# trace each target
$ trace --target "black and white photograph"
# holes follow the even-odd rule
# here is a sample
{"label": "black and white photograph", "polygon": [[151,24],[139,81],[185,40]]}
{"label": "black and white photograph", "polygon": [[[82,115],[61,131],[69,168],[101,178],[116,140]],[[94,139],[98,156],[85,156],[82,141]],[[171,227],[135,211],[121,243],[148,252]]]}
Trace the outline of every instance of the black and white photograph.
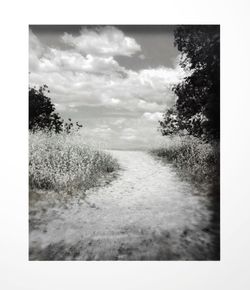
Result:
{"label": "black and white photograph", "polygon": [[250,18],[250,2],[246,0],[233,1],[203,0],[114,1],[48,0],[25,1],[9,0],[0,3],[1,67],[1,123],[0,162],[1,166],[0,209],[1,232],[0,289],[7,290],[200,290],[250,290],[250,210],[249,174],[250,170],[249,89],[249,74],[250,60],[248,56]]}
{"label": "black and white photograph", "polygon": [[87,25],[29,25],[29,205],[29,261],[45,261],[216,261],[220,260],[220,25]]}

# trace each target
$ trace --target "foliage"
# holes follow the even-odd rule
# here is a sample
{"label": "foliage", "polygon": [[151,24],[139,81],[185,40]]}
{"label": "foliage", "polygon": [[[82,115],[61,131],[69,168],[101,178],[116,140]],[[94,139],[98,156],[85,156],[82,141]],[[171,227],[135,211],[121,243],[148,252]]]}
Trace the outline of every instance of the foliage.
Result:
{"label": "foliage", "polygon": [[75,132],[76,132],[82,128],[83,126],[77,122],[76,122],[74,127],[74,124],[72,122],[71,117],[70,119],[69,117],[68,122],[64,122],[63,125],[63,132],[64,132],[68,134]]}
{"label": "foliage", "polygon": [[173,90],[177,96],[177,100],[174,108],[167,110],[164,116],[164,120],[160,122],[162,135],[172,135],[185,129],[188,133],[194,136],[209,140],[219,139],[220,129],[220,35],[219,26],[215,25],[190,25],[186,26],[179,26],[175,32],[175,44],[181,53],[180,65],[187,70],[192,70],[192,74],[186,78],[183,82],[175,86]]}
{"label": "foliage", "polygon": [[64,122],[64,121],[59,114],[55,112],[55,107],[52,103],[50,98],[45,95],[50,93],[47,85],[43,85],[38,89],[29,87],[29,130],[34,132],[38,130],[43,130],[47,132],[52,132],[59,133],[64,132],[69,133],[73,131],[77,131],[83,126],[76,122],[75,127],[70,118],[67,120],[70,122]]}
{"label": "foliage", "polygon": [[163,122],[161,119],[159,122],[161,126],[161,131],[162,135],[174,135],[178,134],[184,130],[185,128],[185,124],[180,118],[177,110],[175,104],[174,106],[166,110],[165,115],[164,113],[164,118]]}
{"label": "foliage", "polygon": [[34,88],[29,88],[29,130],[34,131],[41,129],[51,131],[58,133],[62,131],[63,127],[63,121],[57,112],[55,114],[55,107],[52,103],[50,98],[44,95],[50,92],[45,84],[38,89]]}
{"label": "foliage", "polygon": [[29,179],[30,189],[41,189],[59,191],[71,192],[75,189],[85,190],[93,187],[101,176],[118,168],[118,164],[116,160],[112,158],[109,154],[93,148],[83,142],[82,138],[78,135],[74,133],[67,134],[67,133],[58,134],[52,133],[48,134],[43,131],[38,131],[34,133],[30,133],[29,140]]}
{"label": "foliage", "polygon": [[151,150],[152,153],[160,157],[165,158],[190,177],[195,181],[200,182],[209,182],[215,184],[218,179],[219,175],[219,145],[217,142],[209,143],[205,142],[200,139],[196,137],[190,136],[175,136],[167,138],[165,143],[161,145],[161,147]]}

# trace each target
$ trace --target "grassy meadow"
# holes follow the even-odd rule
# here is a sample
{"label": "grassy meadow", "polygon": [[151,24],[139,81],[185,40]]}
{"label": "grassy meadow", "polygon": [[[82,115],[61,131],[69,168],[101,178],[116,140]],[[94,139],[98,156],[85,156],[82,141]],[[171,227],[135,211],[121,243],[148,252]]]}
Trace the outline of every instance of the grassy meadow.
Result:
{"label": "grassy meadow", "polygon": [[117,162],[112,156],[105,152],[98,149],[93,146],[86,143],[80,135],[75,134],[59,134],[51,133],[37,132],[29,134],[29,186],[31,191],[42,190],[46,190],[73,194],[75,190],[80,190],[83,192],[90,188],[95,186],[100,178],[107,174],[115,171],[119,167]]}
{"label": "grassy meadow", "polygon": [[157,156],[165,159],[173,164],[182,173],[187,177],[192,179],[192,181],[199,183],[219,184],[219,155],[220,157],[219,148],[219,144],[215,142],[213,143],[208,143],[203,141],[198,138],[191,136],[174,136],[166,138],[166,141],[157,148],[152,149],[151,153]]}

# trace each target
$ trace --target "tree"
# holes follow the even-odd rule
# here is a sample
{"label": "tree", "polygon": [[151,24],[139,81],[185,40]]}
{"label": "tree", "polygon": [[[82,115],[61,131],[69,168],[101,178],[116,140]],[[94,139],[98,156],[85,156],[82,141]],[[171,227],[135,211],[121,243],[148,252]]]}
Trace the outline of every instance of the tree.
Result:
{"label": "tree", "polygon": [[63,121],[59,114],[55,112],[55,107],[52,103],[50,98],[44,95],[50,92],[45,84],[38,89],[29,87],[29,130],[36,131],[37,129],[42,130],[55,131],[53,132],[60,133],[63,129]]}
{"label": "tree", "polygon": [[83,127],[83,126],[77,122],[76,123],[74,128],[74,124],[72,122],[71,118],[68,119],[69,122],[65,122],[63,125],[63,131],[67,133],[68,134],[72,132],[72,131],[76,131],[81,130],[79,129]]}
{"label": "tree", "polygon": [[55,112],[55,107],[52,103],[50,98],[45,95],[46,93],[50,93],[47,85],[43,85],[38,89],[29,87],[29,130],[33,132],[37,130],[43,130],[52,132],[59,133],[63,132],[70,133],[74,130],[77,131],[83,126],[76,122],[76,128],[69,117],[68,123],[63,120],[59,114]]}
{"label": "tree", "polygon": [[179,117],[178,112],[175,105],[174,106],[168,109],[167,110],[164,115],[164,119],[162,122],[161,120],[159,121],[161,128],[161,132],[163,136],[168,135],[175,135],[179,133],[183,130],[185,129],[185,125],[184,125],[182,120]]}
{"label": "tree", "polygon": [[[174,110],[178,120],[177,128],[175,128],[175,132],[181,131],[185,129],[189,134],[209,140],[214,139],[218,139],[220,135],[220,33],[219,26],[215,25],[190,25],[186,26],[179,26],[175,31],[175,45],[181,53],[181,58],[180,65],[185,69],[190,69],[193,73],[182,82],[175,86],[173,90],[177,96],[177,99]],[[169,134],[173,121],[170,117],[171,114],[167,111],[165,114],[164,119],[160,124],[162,128],[163,135]]]}

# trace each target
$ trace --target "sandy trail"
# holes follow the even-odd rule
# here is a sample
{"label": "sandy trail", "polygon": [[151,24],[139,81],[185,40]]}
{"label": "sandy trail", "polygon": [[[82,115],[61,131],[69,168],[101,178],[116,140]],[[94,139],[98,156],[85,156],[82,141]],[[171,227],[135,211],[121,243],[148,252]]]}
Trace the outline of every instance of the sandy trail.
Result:
{"label": "sandy trail", "polygon": [[65,206],[54,205],[50,206],[44,201],[37,202],[35,206],[30,208],[30,260],[207,260],[214,259],[214,247],[213,236],[210,230],[212,213],[208,208],[208,201],[205,195],[201,194],[190,184],[180,179],[171,165],[165,164],[154,158],[145,152],[137,151],[110,151],[120,162],[122,168],[118,177],[109,184],[103,187],[99,187],[89,190],[85,199],[74,198]]}

